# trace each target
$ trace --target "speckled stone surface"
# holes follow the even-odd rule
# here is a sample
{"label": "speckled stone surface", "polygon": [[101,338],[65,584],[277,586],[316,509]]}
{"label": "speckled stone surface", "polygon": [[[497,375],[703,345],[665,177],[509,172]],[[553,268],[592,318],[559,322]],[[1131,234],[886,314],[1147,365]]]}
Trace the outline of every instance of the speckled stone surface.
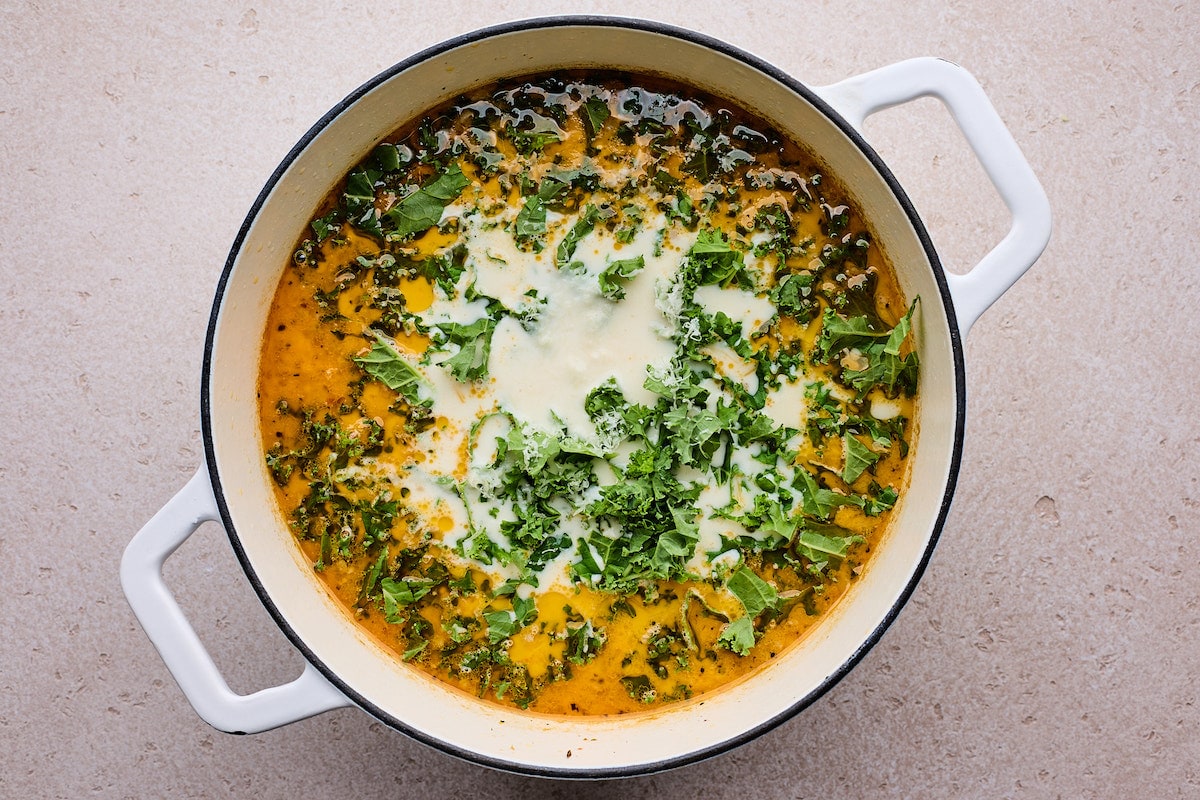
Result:
{"label": "speckled stone surface", "polygon": [[[1005,3],[562,2],[304,5],[197,2],[182,4],[7,3],[0,7],[0,629],[0,797],[814,797],[1200,797],[1200,425],[1197,421],[1200,187],[1200,5],[1122,0],[1105,4]],[[893,626],[853,672],[802,714],[747,746],[695,766],[623,782],[571,784],[501,774],[457,761],[393,732],[358,710],[340,710],[258,736],[218,734],[194,714],[128,609],[116,578],[123,545],[194,471],[202,459],[198,404],[202,344],[214,286],[234,235],[258,189],[288,149],[327,108],[382,68],[444,38],[493,22],[566,11],[638,15],[692,27],[753,51],[803,80],[818,85],[915,55],[937,55],[962,63],[980,79],[1042,181],[1055,211],[1055,236],[1040,263],[981,319],[966,343],[970,420],[956,502],[925,578]],[[949,266],[968,267],[1006,230],[1007,215],[942,107],[928,99],[872,117],[866,131],[908,190]],[[255,598],[218,527],[206,525],[168,562],[165,576],[235,690],[249,691],[293,678],[303,664]]]}

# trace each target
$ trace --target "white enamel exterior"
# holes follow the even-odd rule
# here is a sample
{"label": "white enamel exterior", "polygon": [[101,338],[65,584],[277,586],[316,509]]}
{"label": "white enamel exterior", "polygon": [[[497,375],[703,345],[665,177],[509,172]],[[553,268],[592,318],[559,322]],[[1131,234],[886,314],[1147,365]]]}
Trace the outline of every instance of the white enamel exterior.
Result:
{"label": "white enamel exterior", "polygon": [[[851,136],[811,101],[726,48],[656,26],[622,21],[598,25],[595,19],[570,26],[557,22],[495,31],[428,54],[353,98],[295,153],[249,222],[233,256],[214,312],[205,396],[211,478],[234,544],[264,602],[309,658],[338,685],[337,690],[311,668],[296,682],[248,703],[230,693],[161,583],[160,564],[212,508],[196,512],[209,476],[205,470],[131,542],[122,570],[123,585],[140,619],[198,712],[218,729],[258,731],[346,703],[343,692],[394,727],[474,761],[523,772],[586,777],[647,772],[715,753],[767,728],[817,696],[868,648],[901,606],[925,563],[949,501],[963,422],[958,331],[921,236],[888,182]],[[481,703],[408,668],[358,628],[318,583],[281,519],[262,459],[255,396],[260,341],[274,288],[313,209],[340,177],[398,124],[464,91],[508,76],[577,67],[603,67],[667,75],[739,102],[813,148],[851,190],[895,264],[905,295],[922,297],[917,334],[922,365],[918,445],[913,453],[911,485],[896,514],[890,534],[860,581],[807,639],[748,680],[702,698],[646,713],[612,718],[549,718]],[[1001,281],[977,267],[978,283],[961,289],[972,322],[1037,256],[1003,260]],[[856,87],[848,82],[824,91],[831,101],[860,119],[879,105],[872,98],[908,99],[877,80]],[[1014,143],[1002,167],[1029,170]],[[937,71],[924,72],[936,82],[921,93],[938,91]],[[172,521],[172,504],[184,519]]]}
{"label": "white enamel exterior", "polygon": [[977,264],[965,274],[946,274],[961,334],[964,338],[977,319],[1034,264],[1049,241],[1052,225],[1049,202],[1038,180],[978,82],[962,67],[938,58],[917,58],[890,65],[814,91],[860,132],[865,118],[875,112],[925,96],[934,96],[945,104],[1012,215],[1012,226],[1004,238]]}
{"label": "white enamel exterior", "polygon": [[214,727],[228,732],[258,733],[351,703],[309,663],[295,681],[246,695],[235,694],[228,685],[162,580],[162,566],[170,555],[204,522],[221,520],[207,469],[202,465],[192,479],[150,520],[129,544],[122,560],[120,576],[124,592],[136,616],[198,714]]}

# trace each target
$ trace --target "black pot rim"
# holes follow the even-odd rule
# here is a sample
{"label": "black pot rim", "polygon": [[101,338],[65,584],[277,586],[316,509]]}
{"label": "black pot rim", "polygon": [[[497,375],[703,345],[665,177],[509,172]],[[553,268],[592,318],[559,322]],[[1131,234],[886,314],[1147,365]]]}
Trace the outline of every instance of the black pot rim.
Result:
{"label": "black pot rim", "polygon": [[[602,779],[641,776],[693,764],[734,749],[781,725],[815,702],[844,677],[882,637],[911,596],[928,565],[948,515],[960,468],[966,407],[966,392],[962,340],[945,274],[931,240],[910,199],[877,153],[845,119],[805,85],[762,59],[728,43],[688,29],[645,19],[591,15],[557,15],[502,23],[451,38],[404,59],[367,81],[323,115],[301,138],[272,173],[252,205],[235,238],[216,289],[204,347],[201,382],[201,423],[206,462],[219,512],[231,546],[257,596],[286,637],[321,674],[362,709],[394,729],[436,749],[469,762],[512,773],[558,779]],[[543,767],[490,757],[444,742],[409,726],[348,686],[338,674],[321,661],[283,617],[251,565],[233,525],[215,455],[210,394],[214,347],[220,314],[231,273],[250,228],[272,190],[297,157],[330,122],[379,85],[415,65],[461,46],[501,35],[528,30],[560,27],[606,27],[638,30],[684,40],[729,56],[780,82],[815,106],[855,144],[886,182],[914,228],[931,265],[948,319],[956,389],[955,426],[951,462],[937,517],[927,545],[909,581],[885,617],[849,658],[806,697],[768,720],[712,746],[656,762],[617,767],[574,770]]]}

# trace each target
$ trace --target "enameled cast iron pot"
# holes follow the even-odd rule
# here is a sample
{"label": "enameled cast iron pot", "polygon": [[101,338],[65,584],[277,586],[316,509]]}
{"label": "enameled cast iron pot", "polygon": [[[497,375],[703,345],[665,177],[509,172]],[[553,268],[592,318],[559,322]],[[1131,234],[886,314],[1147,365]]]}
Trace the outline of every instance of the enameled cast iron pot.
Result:
{"label": "enameled cast iron pot", "polygon": [[[237,237],[216,291],[204,355],[201,405],[205,460],[195,476],[130,542],[121,565],[122,585],[139,620],[197,712],[216,729],[255,733],[349,704],[424,742],[477,763],[528,774],[586,778],[640,774],[693,762],[734,747],[779,724],[810,704],[860,660],[897,614],[925,568],[949,507],[960,459],[965,407],[962,339],[975,319],[1038,259],[1050,236],[1050,212],[1044,192],[977,82],[957,65],[931,58],[906,61],[823,88],[809,88],[750,54],[696,33],[645,21],[590,17],[561,17],[512,23],[466,35],[419,53],[366,83],[325,115],[288,154],[256,199]],[[313,209],[343,175],[398,125],[463,91],[514,75],[588,66],[664,75],[736,101],[812,148],[845,183],[890,254],[906,296],[921,296],[917,338],[922,369],[911,485],[897,510],[890,532],[863,577],[806,640],[751,677],[713,694],[642,714],[599,718],[549,718],[482,703],[407,667],[357,627],[321,587],[279,515],[263,461],[256,402],[258,347],[275,286]],[[946,104],[1013,216],[1013,227],[1000,244],[967,274],[946,274],[906,194],[860,133],[864,118],[872,112],[923,96],[936,96]],[[296,681],[242,697],[231,692],[162,581],[161,564],[206,519],[222,522],[246,575],[275,621],[309,662]]]}

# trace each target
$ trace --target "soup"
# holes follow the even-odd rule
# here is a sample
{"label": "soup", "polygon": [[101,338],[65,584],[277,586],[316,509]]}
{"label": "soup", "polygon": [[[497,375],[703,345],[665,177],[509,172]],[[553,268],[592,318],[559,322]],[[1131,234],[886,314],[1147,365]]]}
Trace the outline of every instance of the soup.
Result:
{"label": "soup", "polygon": [[589,73],[531,77],[481,89],[398,129],[353,169],[316,210],[277,288],[261,350],[259,398],[264,454],[284,517],[322,582],[356,620],[411,666],[486,700],[548,714],[627,714],[697,697],[752,672],[798,641],[851,586],[880,542],[904,488],[918,369],[911,332],[917,304],[903,299],[885,255],[843,187],[804,148],[725,100],[649,76]]}

